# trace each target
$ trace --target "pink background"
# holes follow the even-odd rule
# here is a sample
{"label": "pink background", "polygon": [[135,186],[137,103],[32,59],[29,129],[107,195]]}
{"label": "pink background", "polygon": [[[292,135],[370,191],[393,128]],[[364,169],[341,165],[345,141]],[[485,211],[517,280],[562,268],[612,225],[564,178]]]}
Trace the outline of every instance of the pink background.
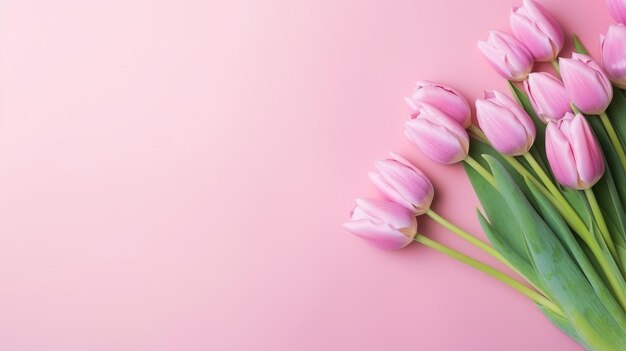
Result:
{"label": "pink background", "polygon": [[[510,0],[382,1],[289,0],[223,1],[177,0],[7,0],[1,2],[0,39],[0,344],[3,350],[66,350],[303,350],[580,350],[523,298],[498,282],[417,244],[399,253],[377,250],[341,229],[356,196],[376,195],[366,176],[374,161],[393,149],[415,161],[431,176],[438,190],[435,208],[466,229],[480,233],[474,214],[477,201],[461,169],[433,164],[403,139],[402,124],[409,113],[402,100],[418,77],[452,84],[473,100],[486,88],[506,89],[505,82],[490,70],[474,45],[492,29],[507,29]],[[611,22],[602,0],[543,0],[570,33],[575,29],[595,54],[599,35]],[[485,258],[423,218],[422,231],[457,248]]]}

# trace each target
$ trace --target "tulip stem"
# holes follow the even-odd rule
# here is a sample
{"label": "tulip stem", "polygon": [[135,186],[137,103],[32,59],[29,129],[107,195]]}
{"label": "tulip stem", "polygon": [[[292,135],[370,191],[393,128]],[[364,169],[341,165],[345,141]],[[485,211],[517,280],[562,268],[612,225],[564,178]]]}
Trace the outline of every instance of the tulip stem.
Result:
{"label": "tulip stem", "polygon": [[479,127],[474,124],[469,124],[471,125],[468,127],[468,131],[469,129],[471,135],[476,139],[486,144],[490,144],[484,133]]}
{"label": "tulip stem", "polygon": [[430,239],[418,233],[414,240],[422,244],[474,268],[508,285],[515,290],[528,297],[536,303],[543,306],[560,316],[564,317],[563,313],[555,303],[538,292],[532,289],[504,273],[490,266],[450,248],[440,243]]}
{"label": "tulip stem", "polygon": [[501,262],[506,265],[510,267],[510,263],[497,251],[493,247],[453,224],[437,213],[433,209],[428,209],[425,214],[451,232],[470,243]]}
{"label": "tulip stem", "polygon": [[494,187],[496,187],[496,185],[494,177],[479,163],[473,158],[472,157],[468,155],[464,160],[465,162],[477,172]]}
{"label": "tulip stem", "polygon": [[626,171],[626,153],[620,140],[610,120],[605,112],[604,112],[599,115],[602,123],[618,156],[625,171]]}
{"label": "tulip stem", "polygon": [[552,66],[556,72],[559,77],[560,75],[560,69],[559,64],[556,59],[554,60],[552,60],[551,63]]}
{"label": "tulip stem", "polygon": [[588,200],[594,217],[598,225],[601,234],[609,250],[613,257],[617,260],[619,257],[604,218],[601,212],[601,210],[594,193],[591,188],[586,188],[584,192]]}
{"label": "tulip stem", "polygon": [[524,159],[528,162],[533,170],[548,189],[555,197],[562,197],[562,194],[547,174],[532,155],[532,154],[528,152],[523,155]]}

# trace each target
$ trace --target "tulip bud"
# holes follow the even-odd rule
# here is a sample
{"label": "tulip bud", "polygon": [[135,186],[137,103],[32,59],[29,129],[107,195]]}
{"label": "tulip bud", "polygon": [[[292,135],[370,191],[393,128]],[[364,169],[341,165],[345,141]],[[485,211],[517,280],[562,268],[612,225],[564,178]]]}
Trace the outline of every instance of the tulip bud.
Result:
{"label": "tulip bud", "polygon": [[548,73],[540,72],[530,74],[524,84],[533,109],[539,118],[546,124],[550,121],[555,121],[563,117],[566,113],[571,111],[570,103],[570,99],[560,79]]}
{"label": "tulip bud", "polygon": [[607,0],[607,3],[609,11],[614,19],[619,22],[622,23],[626,24],[626,0]]}
{"label": "tulip bud", "polygon": [[433,82],[424,80],[416,82],[416,86],[413,95],[404,99],[415,115],[418,111],[419,107],[422,103],[426,103],[438,109],[466,128],[471,124],[471,113],[469,105],[467,101],[462,95],[452,88]]}
{"label": "tulip bud", "polygon": [[588,56],[583,54],[573,53],[571,59],[561,58],[559,59],[561,75],[566,91],[570,99],[583,113],[590,114],[600,114],[604,112],[612,99],[613,93],[612,87],[608,78],[597,63]]}
{"label": "tulip bud", "polygon": [[465,129],[454,120],[430,105],[426,104],[422,104],[413,118],[405,123],[405,134],[411,142],[415,144],[421,151],[434,161],[445,164],[450,164],[458,162],[466,158],[469,150],[469,137]]}
{"label": "tulip bud", "polygon": [[500,75],[506,79],[516,81],[520,81],[525,79],[527,75],[531,72],[533,64],[532,54],[514,37],[506,33],[495,31],[491,31],[486,42],[478,42],[478,46],[491,65]]}
{"label": "tulip bud", "polygon": [[345,228],[354,234],[364,239],[377,247],[385,249],[400,249],[412,242],[417,232],[417,222],[413,213],[408,209],[401,205],[388,201],[368,199],[356,199],[357,205],[351,213],[351,220],[343,225]]}
{"label": "tulip bud", "polygon": [[601,53],[603,66],[607,74],[611,81],[621,88],[626,88],[626,26],[622,24],[618,24],[610,26],[605,37],[601,37]]}
{"label": "tulip bud", "polygon": [[370,178],[376,187],[391,200],[406,207],[416,215],[424,214],[430,207],[434,196],[434,191],[433,186],[429,179],[415,166],[399,155],[391,153],[391,159],[382,160],[375,163],[378,173],[374,172],[369,173]]}
{"label": "tulip bud", "polygon": [[563,31],[554,18],[543,7],[533,0],[523,0],[523,7],[513,7],[510,19],[511,28],[515,37],[530,51],[535,61],[544,62],[552,61],[557,57],[563,46],[564,42],[564,35]]}
{"label": "tulip bud", "polygon": [[507,95],[497,91],[485,91],[484,98],[476,100],[476,111],[479,124],[493,148],[504,155],[515,156],[521,155],[527,153],[534,141],[536,133],[535,127],[532,120],[520,105]]}
{"label": "tulip bud", "polygon": [[553,173],[558,182],[567,187],[577,189],[587,189],[594,185],[602,176],[605,170],[605,164],[601,148],[586,119],[580,114],[567,113],[565,117],[556,122],[549,123],[546,129],[546,154]]}

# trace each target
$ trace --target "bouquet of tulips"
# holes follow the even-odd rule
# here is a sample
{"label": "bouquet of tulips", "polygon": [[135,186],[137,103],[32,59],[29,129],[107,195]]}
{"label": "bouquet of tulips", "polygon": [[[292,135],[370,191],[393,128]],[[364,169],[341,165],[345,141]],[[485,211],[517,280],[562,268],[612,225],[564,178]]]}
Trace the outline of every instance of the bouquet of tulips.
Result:
{"label": "bouquet of tulips", "polygon": [[[626,87],[626,4],[626,0],[608,0],[609,11],[620,24],[611,25],[601,40],[601,65],[591,58],[577,37],[573,37],[575,49],[570,58],[559,57],[564,43],[564,33],[552,16],[537,1],[525,0],[522,6],[513,8],[510,19],[512,35],[493,31],[478,47],[495,70],[510,83],[511,95],[496,91],[486,91],[483,98],[475,101],[477,125],[473,123],[468,102],[454,89],[434,82],[419,81],[412,96],[405,99],[413,113],[405,125],[405,134],[422,152],[434,161],[445,164],[463,163],[483,210],[477,211],[478,219],[490,243],[484,242],[445,219],[430,208],[435,193],[431,182],[416,166],[397,154],[376,163],[377,172],[370,173],[370,178],[386,199],[359,199],[345,228],[382,249],[399,249],[415,241],[478,269],[525,295],[558,327],[588,350],[626,350],[626,143]],[[516,278],[448,247],[418,232],[417,217],[425,215],[519,273]],[[532,72],[534,62],[551,62],[555,73]]]}

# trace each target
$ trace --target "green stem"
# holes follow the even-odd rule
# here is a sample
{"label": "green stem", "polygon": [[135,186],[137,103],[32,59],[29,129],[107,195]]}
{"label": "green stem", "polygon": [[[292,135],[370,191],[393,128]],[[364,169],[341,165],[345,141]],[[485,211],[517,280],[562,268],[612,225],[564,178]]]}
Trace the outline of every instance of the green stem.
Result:
{"label": "green stem", "polygon": [[475,159],[468,155],[465,159],[464,161],[476,171],[486,180],[494,187],[496,187],[496,185],[494,177],[481,165]]}
{"label": "green stem", "polygon": [[[567,222],[586,242],[590,240],[588,233],[590,231],[580,217],[559,190],[550,179],[532,155],[528,153],[525,156],[533,169],[542,179],[545,186],[542,185],[537,178],[526,169],[515,157],[505,155],[501,155],[519,174],[528,179],[535,185],[542,194],[548,198],[551,203],[555,206]],[[474,168],[475,160],[468,160],[468,164],[478,171],[487,180],[495,187],[495,181],[489,172],[479,164]],[[489,145],[489,143],[484,134],[476,125],[472,124],[468,129],[475,138]],[[475,168],[479,166],[481,170]],[[474,161],[474,163],[469,162]]]}
{"label": "green stem", "polygon": [[599,115],[602,123],[616,152],[625,171],[626,171],[626,153],[622,144],[611,122],[605,112],[604,112]]}
{"label": "green stem", "polygon": [[520,163],[516,158],[509,156],[505,156],[505,160],[519,173],[533,183],[537,188],[555,207],[561,214],[568,224],[582,237],[588,239],[588,228],[567,200],[556,187],[534,158],[528,153],[523,156],[526,157],[534,171],[539,175],[542,180],[543,184]]}
{"label": "green stem", "polygon": [[[425,214],[448,230],[486,253],[499,261],[527,280],[528,280],[524,275],[493,247],[457,226],[452,223],[431,209],[429,209]],[[529,284],[542,293],[541,289],[529,281]]]}
{"label": "green stem", "polygon": [[453,224],[437,213],[434,210],[430,209],[426,211],[426,215],[427,215],[436,222],[441,225],[448,230],[490,255],[506,265],[510,267],[510,263],[497,251],[493,247]]}
{"label": "green stem", "polygon": [[559,77],[560,75],[560,68],[558,63],[557,60],[552,60],[551,63],[552,66],[556,72]]}
{"label": "green stem", "polygon": [[523,156],[530,165],[534,172],[535,172],[542,182],[555,197],[562,197],[562,194],[547,174],[532,155],[528,152],[523,155]]}
{"label": "green stem", "polygon": [[619,257],[612,239],[608,228],[594,193],[592,189],[589,188],[584,190],[584,192],[589,202],[594,217],[598,225],[601,234],[611,254],[617,261]]}
{"label": "green stem", "polygon": [[474,138],[484,143],[489,144],[488,140],[486,136],[482,130],[477,126],[474,124],[470,124],[469,128],[468,129]]}
{"label": "green stem", "polygon": [[547,308],[559,316],[564,316],[562,311],[560,309],[554,302],[532,289],[502,272],[492,267],[439,243],[420,234],[417,234],[414,240],[426,246],[436,250],[450,257],[481,271],[486,274],[500,281],[526,296],[538,304]]}
{"label": "green stem", "polygon": [[[613,291],[616,298],[624,311],[626,311],[626,292],[623,284],[618,281],[621,279],[621,275],[617,277],[619,270],[618,268],[612,269],[610,262],[607,259],[597,241],[593,240],[587,244],[588,245],[603,271]],[[615,272],[615,274],[611,273]]]}

